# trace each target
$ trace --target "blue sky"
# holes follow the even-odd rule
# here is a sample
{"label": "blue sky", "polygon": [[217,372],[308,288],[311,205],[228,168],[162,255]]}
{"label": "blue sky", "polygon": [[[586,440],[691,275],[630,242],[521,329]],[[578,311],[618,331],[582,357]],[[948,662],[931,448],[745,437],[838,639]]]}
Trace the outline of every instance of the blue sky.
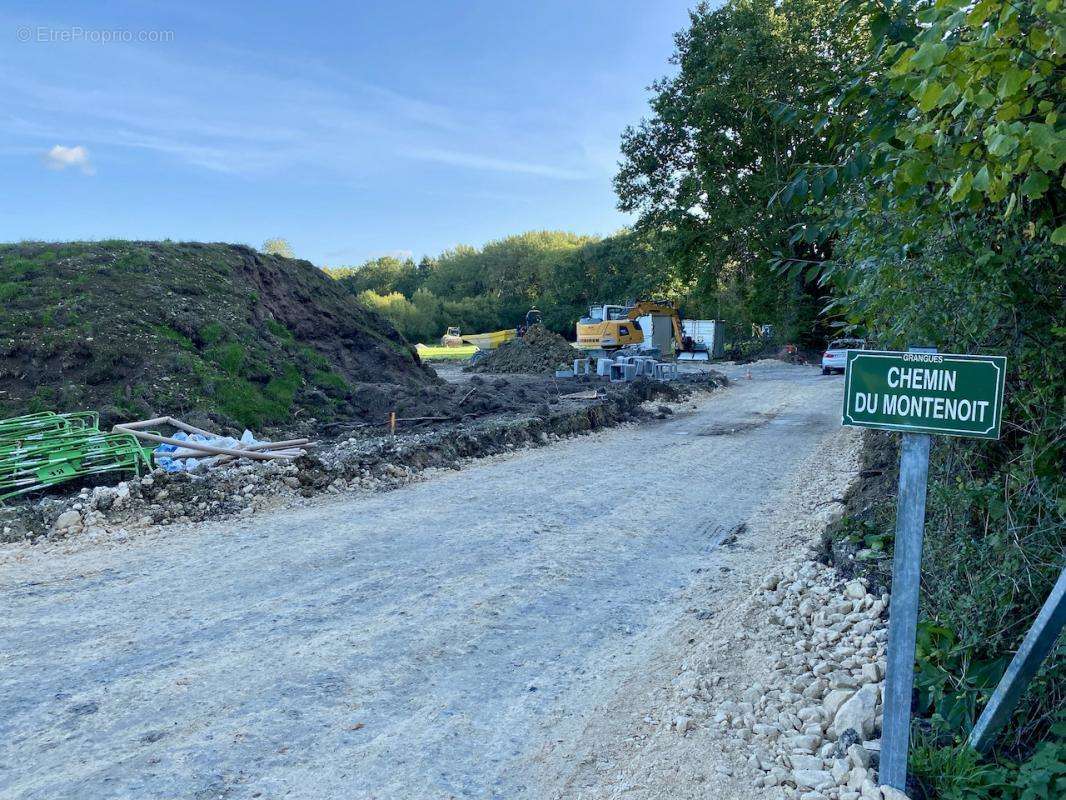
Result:
{"label": "blue sky", "polygon": [[319,264],[353,264],[382,254],[434,254],[460,243],[475,244],[530,229],[562,229],[605,236],[632,221],[617,211],[610,181],[616,167],[620,131],[646,113],[649,83],[669,72],[674,32],[686,27],[689,0],[535,0],[292,3],[288,2],[8,2],[0,12],[0,170],[0,240],[132,238],[246,242],[257,246],[270,235],[288,238],[298,255]]}

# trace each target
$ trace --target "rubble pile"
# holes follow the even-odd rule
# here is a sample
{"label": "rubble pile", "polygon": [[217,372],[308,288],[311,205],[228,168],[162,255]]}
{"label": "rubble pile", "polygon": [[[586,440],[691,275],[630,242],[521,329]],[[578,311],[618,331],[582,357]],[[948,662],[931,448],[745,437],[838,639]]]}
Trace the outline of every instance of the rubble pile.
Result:
{"label": "rubble pile", "polygon": [[524,336],[507,341],[495,350],[489,351],[466,370],[483,373],[549,373],[560,367],[572,366],[573,360],[581,355],[563,338],[540,325],[529,327]]}

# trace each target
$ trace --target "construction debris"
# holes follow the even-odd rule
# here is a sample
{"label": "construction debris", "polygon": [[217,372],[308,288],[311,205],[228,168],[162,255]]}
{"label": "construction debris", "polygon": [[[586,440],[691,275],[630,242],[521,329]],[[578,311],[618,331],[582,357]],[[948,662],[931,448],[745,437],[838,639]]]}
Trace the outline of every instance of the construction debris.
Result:
{"label": "construction debris", "polygon": [[[207,431],[171,417],[160,417],[152,419],[114,425],[113,431],[160,444],[153,452],[157,465],[169,472],[189,471],[204,465],[213,465],[237,458],[266,461],[278,458],[293,459],[305,454],[305,450],[299,448],[311,444],[310,440],[303,438],[271,443],[257,441],[249,431],[245,430],[240,440]],[[170,426],[179,430],[174,436],[164,436],[143,429],[162,425]]]}
{"label": "construction debris", "polygon": [[[465,414],[445,418],[445,423],[424,429],[411,417],[397,417],[406,424],[393,436],[387,435],[387,420],[367,427],[353,427],[300,458],[282,457],[266,461],[219,456],[216,469],[166,472],[160,460],[179,452],[179,448],[151,454],[159,467],[149,474],[111,486],[84,487],[79,494],[42,498],[0,510],[0,542],[56,540],[83,534],[91,539],[113,535],[120,538],[161,525],[237,517],[300,503],[316,494],[352,491],[384,491],[409,483],[427,468],[459,469],[463,460],[503,454],[527,447],[540,447],[570,436],[655,416],[654,403],[680,401],[696,392],[712,391],[726,382],[721,374],[706,372],[669,383],[645,381],[622,384],[602,383],[562,398],[553,379],[528,376],[500,388],[493,385],[504,379],[469,376],[468,384],[456,387]],[[481,404],[496,406],[505,399],[508,405],[485,420]],[[304,445],[288,441],[265,443],[266,447],[303,449]],[[241,445],[240,456],[250,456],[257,444]],[[527,394],[523,407],[516,404],[521,392]],[[191,450],[189,439],[183,440],[169,436]]]}

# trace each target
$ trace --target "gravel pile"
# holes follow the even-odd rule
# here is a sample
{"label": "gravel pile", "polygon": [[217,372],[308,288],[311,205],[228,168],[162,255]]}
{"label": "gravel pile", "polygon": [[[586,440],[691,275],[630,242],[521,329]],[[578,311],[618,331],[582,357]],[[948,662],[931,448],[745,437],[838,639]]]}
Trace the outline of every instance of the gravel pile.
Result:
{"label": "gravel pile", "polygon": [[542,326],[538,325],[530,328],[523,337],[513,339],[505,343],[495,350],[489,352],[469,367],[468,371],[484,373],[529,373],[534,374],[551,372],[561,367],[572,366],[573,360],[580,355],[566,340]]}
{"label": "gravel pile", "polygon": [[[748,749],[747,765],[754,787],[776,788],[778,797],[800,800],[902,800],[904,793],[877,784],[887,632],[886,611],[889,595],[872,595],[860,579],[842,584],[834,570],[816,562],[806,562],[798,567],[765,576],[754,603],[764,609],[768,624],[760,634],[761,644],[777,654],[768,683],[751,685],[739,696],[719,703],[711,719],[721,733]],[[680,697],[704,684],[699,675],[682,673],[677,683]],[[679,716],[674,727],[683,730],[693,723]]]}

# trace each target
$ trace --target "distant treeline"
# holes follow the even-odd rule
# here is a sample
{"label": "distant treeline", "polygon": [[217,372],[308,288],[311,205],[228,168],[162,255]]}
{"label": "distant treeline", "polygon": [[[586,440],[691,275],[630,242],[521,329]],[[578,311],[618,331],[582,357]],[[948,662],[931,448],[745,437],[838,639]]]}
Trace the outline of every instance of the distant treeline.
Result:
{"label": "distant treeline", "polygon": [[686,317],[724,317],[737,332],[749,331],[753,322],[774,324],[792,337],[812,336],[815,307],[804,320],[799,318],[793,284],[771,273],[768,266],[734,264],[709,283],[681,278],[673,238],[625,230],[605,239],[559,231],[531,231],[490,242],[481,248],[461,246],[418,262],[388,256],[370,260],[357,267],[325,267],[327,272],[360,297],[363,303],[384,313],[411,342],[436,341],[448,326],[458,325],[464,331],[486,331],[516,326],[532,306],[541,309],[547,327],[572,337],[575,323],[591,304],[646,298],[668,298],[678,303]]}

